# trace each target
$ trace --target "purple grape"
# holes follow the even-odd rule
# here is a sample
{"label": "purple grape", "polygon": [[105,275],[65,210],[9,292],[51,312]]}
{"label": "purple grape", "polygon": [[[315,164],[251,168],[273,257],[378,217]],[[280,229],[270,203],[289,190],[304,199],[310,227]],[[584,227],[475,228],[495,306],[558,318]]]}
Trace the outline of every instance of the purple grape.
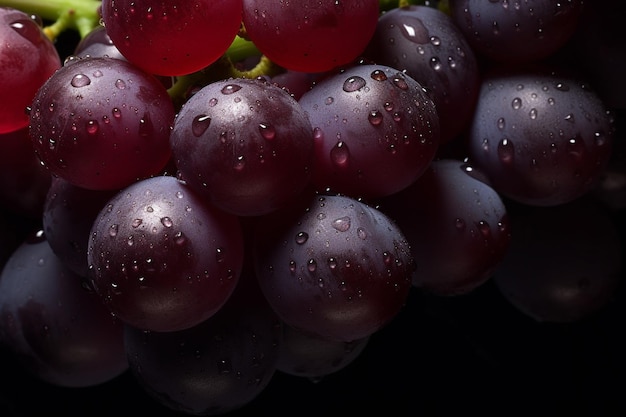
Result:
{"label": "purple grape", "polygon": [[190,186],[219,208],[239,216],[251,216],[267,214],[281,207],[299,195],[309,183],[313,152],[313,136],[311,124],[296,100],[286,91],[275,85],[260,80],[242,79],[226,79],[209,84],[196,93],[187,101],[176,117],[171,136],[172,151],[179,174]]}
{"label": "purple grape", "polygon": [[272,307],[286,324],[300,330],[329,340],[349,342],[369,336],[389,323],[402,308],[408,296],[414,264],[407,241],[393,222],[378,210],[350,197],[332,195],[303,199],[300,203],[279,211],[259,221],[252,243],[256,273],[262,290]]}
{"label": "purple grape", "polygon": [[408,239],[416,264],[413,285],[423,291],[439,295],[457,295],[470,292],[490,279],[494,270],[508,251],[511,237],[510,224],[506,207],[498,194],[488,183],[480,172],[462,161],[444,159],[433,162],[423,176],[405,190],[381,202],[381,209],[395,221]]}
{"label": "purple grape", "polygon": [[450,15],[466,37],[469,43],[478,54],[494,61],[520,63],[540,60],[553,54],[570,39],[583,15],[583,0],[554,1],[550,0],[527,0],[523,1],[497,0],[449,0]]}
{"label": "purple grape", "polygon": [[596,186],[610,159],[615,129],[613,117],[591,86],[577,75],[561,73],[555,68],[514,69],[505,67],[496,69],[484,76],[479,100],[469,132],[469,151],[472,164],[487,176],[492,187],[503,196],[525,204],[548,206],[569,202],[585,194]]}
{"label": "purple grape", "polygon": [[244,274],[232,296],[220,311],[205,321],[191,328],[176,332],[148,332],[127,326],[125,333],[126,348],[132,374],[138,382],[156,401],[173,410],[191,415],[220,415],[238,410],[252,401],[268,386],[276,370],[276,363],[279,354],[281,323],[269,307],[256,285],[254,275]]}
{"label": "purple grape", "polygon": [[30,114],[31,121],[30,134],[36,153],[52,174],[60,177],[77,186],[89,189],[120,189],[138,180],[159,173],[170,159],[169,135],[175,114],[173,104],[163,85],[153,76],[143,72],[126,61],[107,57],[89,57],[70,61],[49,78],[36,95]]}
{"label": "purple grape", "polygon": [[380,16],[376,31],[365,53],[366,57],[378,64],[385,65],[401,70],[418,82],[426,89],[435,103],[440,122],[441,134],[441,144],[446,144],[461,134],[468,126],[474,110],[480,86],[480,75],[477,59],[465,36],[447,14],[435,8],[427,6],[406,6],[392,9]]}
{"label": "purple grape", "polygon": [[176,331],[191,327],[205,320],[217,312],[231,295],[239,278],[243,261],[243,235],[238,219],[213,207],[202,200],[184,183],[172,176],[160,176],[139,181],[122,190],[107,202],[93,224],[87,252],[90,279],[94,288],[109,309],[124,322],[140,329],[159,331]]}
{"label": "purple grape", "polygon": [[69,387],[84,387],[98,385],[116,378],[128,368],[123,341],[123,328],[120,322],[114,319],[95,294],[88,290],[82,278],[71,271],[56,256],[45,239],[45,235],[41,232],[31,236],[16,249],[8,260],[0,276],[0,343],[8,348],[28,371],[38,378],[54,385]]}
{"label": "purple grape", "polygon": [[417,179],[426,169],[434,157],[440,143],[440,124],[434,103],[419,83],[399,70],[381,65],[364,64],[354,66],[324,78],[300,98],[299,103],[308,115],[315,132],[315,157],[312,181],[319,191],[323,192],[328,189],[335,193],[340,193],[354,197],[373,198],[390,195],[401,190]]}

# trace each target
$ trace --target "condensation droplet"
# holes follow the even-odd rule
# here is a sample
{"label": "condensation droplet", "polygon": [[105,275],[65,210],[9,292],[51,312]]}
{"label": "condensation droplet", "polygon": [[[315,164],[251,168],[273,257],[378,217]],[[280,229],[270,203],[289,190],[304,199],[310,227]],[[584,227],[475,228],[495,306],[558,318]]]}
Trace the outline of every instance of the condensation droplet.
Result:
{"label": "condensation droplet", "polygon": [[125,89],[126,87],[126,83],[121,79],[117,79],[115,82],[115,87],[119,89]]}
{"label": "condensation droplet", "polygon": [[194,136],[199,137],[207,130],[211,123],[211,118],[206,115],[197,115],[192,121],[192,132]]}
{"label": "condensation droplet", "polygon": [[380,126],[383,120],[383,115],[380,111],[376,110],[371,110],[368,116],[368,118],[369,122],[374,126]]}
{"label": "condensation droplet", "polygon": [[341,232],[345,232],[349,230],[351,226],[351,221],[350,217],[346,216],[335,219],[332,223],[332,227],[337,230]]}
{"label": "condensation droplet", "polygon": [[501,162],[505,164],[509,164],[513,162],[514,156],[514,146],[512,142],[505,138],[500,141],[498,145],[498,156]]}
{"label": "condensation droplet", "polygon": [[234,84],[228,84],[221,89],[221,93],[225,95],[229,95],[235,93],[241,89],[241,86]]}
{"label": "condensation droplet", "polygon": [[163,226],[168,228],[172,227],[173,223],[173,222],[170,217],[166,217],[168,216],[161,218],[161,222],[163,225]]}
{"label": "condensation droplet", "polygon": [[109,231],[109,236],[114,237],[116,237],[118,233],[119,227],[117,224],[114,224],[110,226]]}
{"label": "condensation droplet", "polygon": [[300,232],[296,235],[296,239],[295,240],[298,245],[301,245],[307,242],[309,235],[305,232]]}
{"label": "condensation droplet", "polygon": [[364,87],[365,87],[366,83],[365,79],[359,76],[354,76],[347,79],[346,79],[343,85],[343,90],[346,92],[354,92],[359,90]]}
{"label": "condensation droplet", "polygon": [[95,120],[90,120],[87,122],[86,129],[88,134],[93,135],[97,134],[99,130],[99,125],[97,121]]}
{"label": "condensation droplet", "polygon": [[511,104],[513,109],[517,110],[521,108],[522,106],[522,100],[518,97],[517,97],[513,99]]}
{"label": "condensation droplet", "polygon": [[334,164],[339,167],[345,167],[349,164],[350,154],[348,146],[342,141],[340,141],[330,150],[330,158],[333,163]]}
{"label": "condensation droplet", "polygon": [[376,69],[378,70],[375,70],[370,74],[371,78],[377,81],[385,81],[387,80],[387,76],[383,70],[382,70]]}
{"label": "condensation droplet", "polygon": [[91,80],[87,75],[83,74],[76,74],[72,79],[70,83],[74,87],[78,88],[87,86],[87,85],[91,84]]}
{"label": "condensation droplet", "polygon": [[273,125],[264,123],[260,123],[259,126],[259,130],[261,134],[262,137],[267,140],[272,140],[274,139],[276,135],[276,131]]}

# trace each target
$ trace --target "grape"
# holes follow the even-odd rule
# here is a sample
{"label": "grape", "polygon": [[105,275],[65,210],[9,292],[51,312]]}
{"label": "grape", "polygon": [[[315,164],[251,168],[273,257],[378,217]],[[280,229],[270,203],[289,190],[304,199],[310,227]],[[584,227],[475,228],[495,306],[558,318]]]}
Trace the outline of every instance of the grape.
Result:
{"label": "grape", "polygon": [[256,285],[255,278],[246,271],[242,276],[232,296],[220,311],[206,321],[186,330],[165,333],[147,332],[126,325],[125,334],[126,348],[131,371],[142,387],[157,401],[169,408],[190,415],[220,415],[240,409],[258,396],[270,382],[276,370],[276,364],[279,352],[281,324],[266,302]]}
{"label": "grape", "polygon": [[29,120],[26,111],[37,91],[44,83],[61,65],[60,57],[53,43],[46,37],[41,28],[31,16],[19,10],[6,7],[0,7],[0,81],[0,98],[0,135],[27,127]]}
{"label": "grape", "polygon": [[11,255],[0,274],[0,343],[8,348],[30,373],[51,384],[66,387],[85,387],[98,385],[116,378],[128,368],[123,341],[123,328],[118,320],[114,320],[95,294],[86,290],[81,278],[68,269],[54,254],[42,233],[30,235]]}
{"label": "grape", "polygon": [[425,170],[433,159],[440,144],[440,125],[435,105],[419,83],[400,71],[383,65],[361,64],[329,76],[320,81],[300,98],[299,103],[307,114],[314,129],[315,155],[312,183],[321,191],[327,189],[354,197],[373,198],[390,195],[401,190],[417,179]]}
{"label": "grape", "polygon": [[74,55],[81,57],[107,57],[125,60],[127,59],[125,58],[111,39],[104,26],[98,26],[91,31],[88,35],[81,39],[74,49]]}
{"label": "grape", "polygon": [[39,162],[29,138],[28,128],[26,127],[8,133],[0,134],[0,143],[2,144],[3,158],[0,164],[0,201],[2,206],[14,213],[37,220],[41,218],[46,195],[51,183],[51,175]]}
{"label": "grape", "polygon": [[493,61],[521,63],[540,60],[554,53],[568,41],[573,34],[583,14],[583,0],[554,1],[550,0],[527,0],[523,2],[504,0],[449,0],[450,15],[466,37],[468,42],[477,53]]}
{"label": "grape", "polygon": [[461,134],[469,125],[477,99],[480,85],[480,76],[477,59],[465,36],[447,14],[435,8],[426,6],[408,6],[393,9],[381,15],[375,32],[364,55],[369,59],[381,65],[386,65],[403,71],[422,85],[428,92],[435,103],[440,120],[441,134],[440,142],[445,145]]}
{"label": "grape", "polygon": [[219,80],[206,86],[192,96],[177,115],[171,135],[171,148],[179,175],[194,189],[219,208],[239,216],[264,215],[279,208],[300,194],[309,183],[313,154],[313,136],[311,124],[296,100],[279,87],[260,80],[242,79]]}
{"label": "grape", "polygon": [[240,223],[236,217],[218,210],[203,201],[184,183],[172,176],[158,176],[136,182],[122,190],[107,202],[94,221],[87,250],[90,282],[105,304],[120,320],[139,329],[165,332],[187,329],[205,320],[217,312],[231,295],[239,278],[243,261],[243,237]]}
{"label": "grape", "polygon": [[423,291],[439,295],[456,295],[468,293],[487,281],[508,250],[511,237],[510,223],[504,202],[479,171],[465,162],[449,159],[433,161],[423,176],[406,189],[380,202],[382,211],[395,220],[409,241],[416,265],[412,284]]}
{"label": "grape", "polygon": [[328,71],[351,63],[362,53],[374,33],[379,12],[378,0],[344,0],[340,1],[328,0],[323,1],[315,0],[282,1],[254,0],[243,0],[243,21],[247,36],[265,56],[277,64],[291,70],[311,73]]}
{"label": "grape", "polygon": [[151,74],[172,76],[188,74],[202,69],[213,63],[224,54],[233,41],[239,30],[242,18],[242,0],[196,0],[192,2],[184,1],[125,0],[103,0],[102,5],[102,18],[108,34],[116,47],[131,62]]}
{"label": "grape", "polygon": [[496,270],[494,279],[503,297],[524,314],[540,322],[568,323],[586,318],[611,302],[621,281],[623,248],[616,226],[606,210],[590,199],[581,198],[555,207],[524,207],[512,212],[513,237],[510,250]]}
{"label": "grape", "polygon": [[262,290],[272,307],[287,325],[326,339],[343,342],[349,342],[369,336],[383,327],[400,311],[408,296],[414,264],[406,239],[392,221],[378,210],[350,197],[337,195],[321,195],[302,199],[299,203],[271,214],[259,222],[253,238],[253,247],[255,270]]}
{"label": "grape", "polygon": [[525,204],[548,206],[569,202],[589,192],[598,182],[610,159],[614,134],[614,120],[611,114],[589,84],[578,75],[549,67],[519,69],[505,68],[494,69],[483,77],[479,100],[469,131],[469,152],[472,163],[488,177],[494,189],[506,197]]}
{"label": "grape", "polygon": [[308,378],[314,381],[318,381],[327,376],[338,372],[357,360],[368,344],[370,336],[349,342],[328,340],[284,324],[283,329],[277,366],[278,370],[287,374],[299,377]]}
{"label": "grape", "polygon": [[64,264],[68,268],[78,275],[86,278],[88,273],[87,250],[91,228],[97,216],[117,191],[107,190],[90,190],[75,186],[59,177],[54,177],[45,199],[42,217],[42,225],[48,243],[55,254]]}
{"label": "grape", "polygon": [[52,173],[79,187],[97,190],[120,189],[135,181],[158,173],[169,161],[171,153],[169,137],[175,114],[173,104],[163,85],[153,76],[138,69],[126,61],[104,57],[88,57],[69,62],[50,77],[38,92],[32,105],[30,133],[37,155]]}

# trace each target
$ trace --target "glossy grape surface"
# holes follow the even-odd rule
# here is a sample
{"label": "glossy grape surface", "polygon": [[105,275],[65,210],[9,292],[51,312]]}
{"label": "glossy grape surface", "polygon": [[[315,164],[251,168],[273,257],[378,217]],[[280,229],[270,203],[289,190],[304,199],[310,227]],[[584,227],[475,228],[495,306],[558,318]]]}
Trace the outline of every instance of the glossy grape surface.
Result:
{"label": "glossy grape surface", "polygon": [[243,261],[243,244],[241,227],[236,217],[218,210],[202,201],[182,182],[171,176],[158,176],[137,182],[125,188],[107,202],[93,224],[87,252],[90,279],[94,288],[108,308],[125,323],[143,330],[164,331],[176,331],[191,327],[205,320],[217,312],[231,295],[239,279]]}
{"label": "glossy grape surface", "polygon": [[173,104],[162,84],[153,76],[122,60],[104,57],[88,57],[69,62],[47,80],[35,97],[30,114],[30,133],[37,155],[51,172],[75,185],[89,189],[120,189],[138,180],[155,174],[162,170],[170,158],[169,136],[174,117]]}
{"label": "glossy grape surface", "polygon": [[197,0],[191,1],[119,0],[103,0],[102,5],[102,18],[108,34],[123,56],[142,69],[155,75],[184,75],[203,69],[213,63],[225,52],[236,36],[240,27],[242,15],[242,0]]}
{"label": "glossy grape surface", "polygon": [[0,134],[11,132],[25,127],[30,123],[26,109],[31,103],[36,92],[57,69],[61,67],[61,59],[53,43],[46,37],[38,23],[29,15],[16,9],[0,7],[0,98]]}
{"label": "glossy grape surface", "polygon": [[440,120],[434,103],[419,83],[399,70],[382,65],[363,64],[353,66],[322,79],[300,98],[299,103],[308,115],[314,130],[315,157],[312,181],[320,192],[327,189],[355,197],[373,198],[390,195],[401,190],[417,179],[425,170],[433,159],[440,144]]}
{"label": "glossy grape surface", "polygon": [[267,214],[285,205],[300,194],[309,183],[313,160],[313,129],[307,116],[296,100],[283,89],[260,80],[238,79],[229,79],[212,83],[204,87],[188,100],[176,117],[170,139],[173,156],[179,174],[189,185],[213,204],[228,212],[241,216],[251,216]]}

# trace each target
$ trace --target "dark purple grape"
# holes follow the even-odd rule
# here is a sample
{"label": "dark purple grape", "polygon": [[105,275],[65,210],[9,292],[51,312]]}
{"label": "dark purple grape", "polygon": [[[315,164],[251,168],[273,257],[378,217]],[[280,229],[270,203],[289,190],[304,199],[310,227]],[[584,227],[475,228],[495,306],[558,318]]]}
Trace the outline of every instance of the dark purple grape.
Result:
{"label": "dark purple grape", "polygon": [[412,284],[421,290],[438,295],[456,295],[471,292],[491,278],[493,271],[507,252],[511,237],[510,226],[506,207],[500,197],[479,172],[466,163],[457,160],[445,159],[433,162],[423,176],[405,190],[381,202],[381,210],[394,220],[408,239],[415,260],[416,268]]}
{"label": "dark purple grape", "polygon": [[573,34],[583,14],[583,0],[556,1],[552,0],[527,0],[523,1],[497,0],[449,0],[449,7],[451,17],[466,37],[468,42],[477,53],[493,61],[521,63],[540,60],[553,54],[567,42]]}
{"label": "dark purple grape", "polygon": [[311,124],[296,100],[286,90],[262,80],[242,79],[220,80],[205,86],[188,100],[177,115],[171,135],[172,152],[180,175],[191,187],[221,209],[240,216],[250,216],[267,214],[281,207],[299,195],[309,183],[313,153],[313,136]]}
{"label": "dark purple grape", "polygon": [[477,59],[465,36],[447,14],[433,7],[413,5],[395,8],[381,15],[379,19],[376,31],[365,53],[366,57],[378,64],[385,65],[401,70],[421,84],[428,92],[435,103],[440,122],[441,134],[441,144],[446,144],[461,134],[468,126],[474,110],[480,86],[480,76]]}
{"label": "dark purple grape", "polygon": [[525,207],[512,211],[511,219],[513,232],[510,250],[496,270],[494,280],[503,297],[524,314],[538,321],[563,323],[576,321],[588,317],[614,300],[623,275],[622,264],[623,248],[615,224],[606,210],[591,199],[582,198],[575,201],[553,207]]}
{"label": "dark purple grape", "polygon": [[349,342],[369,336],[389,323],[402,308],[408,296],[414,264],[406,238],[390,219],[376,209],[347,196],[326,195],[303,199],[297,204],[279,211],[259,221],[252,243],[256,273],[262,290],[272,307],[286,324],[300,330],[331,340]]}
{"label": "dark purple grape", "polygon": [[107,57],[126,60],[119,50],[114,44],[106,31],[105,26],[98,26],[79,41],[74,50],[74,55],[81,57]]}
{"label": "dark purple grape", "polygon": [[58,258],[73,272],[83,277],[87,277],[88,272],[87,249],[92,226],[97,216],[117,191],[105,190],[90,190],[75,186],[59,177],[54,177],[48,192],[44,204],[42,219],[42,224],[48,243]]}
{"label": "dark purple grape", "polygon": [[504,196],[525,204],[546,206],[560,204],[571,201],[585,194],[596,186],[610,159],[615,129],[613,116],[588,83],[577,75],[560,73],[555,69],[544,68],[526,69],[498,68],[484,76],[478,103],[469,132],[469,152],[472,163],[487,176],[494,189]]}
{"label": "dark purple grape", "polygon": [[120,189],[140,179],[154,175],[164,168],[170,157],[169,137],[175,114],[173,104],[164,86],[153,76],[143,72],[126,61],[108,57],[96,57],[71,60],[51,77],[47,81],[38,92],[32,105],[30,133],[37,155],[53,174],[62,178],[75,185],[89,189]]}
{"label": "dark purple grape", "polygon": [[280,346],[281,323],[268,305],[257,287],[254,276],[244,273],[232,296],[220,311],[206,321],[186,330],[165,333],[149,332],[127,326],[125,334],[126,348],[131,371],[141,386],[158,402],[173,410],[192,415],[221,415],[241,408],[252,401],[268,386],[275,372]]}
{"label": "dark purple grape", "polygon": [[86,387],[108,382],[124,372],[128,367],[123,341],[123,328],[120,322],[114,319],[95,294],[87,289],[82,278],[71,271],[56,256],[47,242],[44,233],[40,233],[31,236],[16,249],[8,260],[0,276],[0,343],[8,348],[24,368],[38,378],[54,385],[69,387]]}
{"label": "dark purple grape", "polygon": [[440,124],[434,103],[419,83],[399,70],[384,65],[362,64],[354,66],[323,79],[301,97],[299,102],[309,117],[314,130],[315,158],[312,181],[321,192],[327,190],[355,197],[372,198],[390,195],[404,188],[417,179],[425,170],[433,159],[440,143]]}
{"label": "dark purple grape", "polygon": [[324,339],[316,335],[305,332],[287,325],[283,324],[283,331],[280,346],[280,352],[276,369],[287,374],[310,379],[314,382],[318,382],[325,377],[341,370],[348,366],[359,357],[368,344],[370,337],[347,342]]}
{"label": "dark purple grape", "polygon": [[94,222],[87,251],[90,278],[93,286],[108,308],[121,320],[137,328],[156,331],[175,331],[191,327],[205,320],[217,312],[230,296],[239,278],[243,261],[243,236],[240,224],[236,217],[218,210],[201,199],[184,183],[172,176],[159,176],[136,182],[122,190],[107,202]]}

